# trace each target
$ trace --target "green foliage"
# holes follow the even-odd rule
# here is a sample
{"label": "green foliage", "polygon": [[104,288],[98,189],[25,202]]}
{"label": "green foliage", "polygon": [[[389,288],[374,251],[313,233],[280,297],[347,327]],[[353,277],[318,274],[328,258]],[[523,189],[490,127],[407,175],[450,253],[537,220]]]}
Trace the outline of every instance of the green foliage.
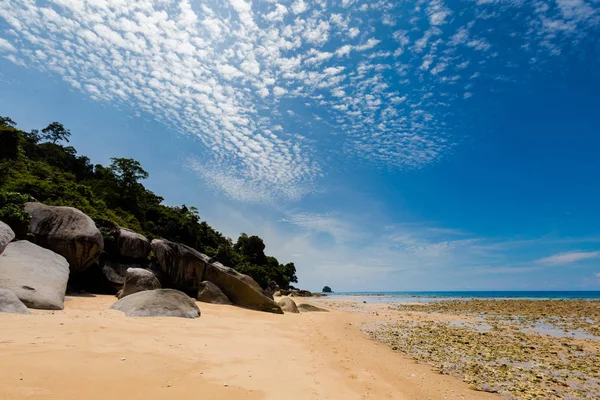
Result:
{"label": "green foliage", "polygon": [[9,225],[13,230],[18,239],[22,239],[26,237],[31,217],[28,213],[23,210],[23,206],[26,202],[35,201],[35,199],[28,195],[0,190],[0,221],[2,221]]}
{"label": "green foliage", "polygon": [[4,125],[0,123],[0,160],[12,159],[16,159],[18,155],[19,145],[19,131],[11,126]]}
{"label": "green foliage", "polygon": [[115,224],[145,234],[150,239],[161,237],[190,246],[212,257],[220,262],[252,277],[264,288],[274,281],[282,288],[288,288],[291,282],[297,282],[296,271],[294,263],[280,264],[276,258],[265,255],[265,244],[261,238],[242,234],[235,244],[200,218],[199,212],[195,207],[162,205],[163,198],[146,189],[141,182],[149,176],[137,160],[126,158],[111,158],[111,166],[92,165],[89,158],[78,155],[74,147],[61,145],[60,142],[68,142],[71,132],[55,121],[40,131],[23,132],[15,128],[16,124],[8,117],[0,117],[0,219],[9,224],[15,231],[25,232],[30,218],[22,209],[22,204],[34,198],[45,204],[76,207],[94,219],[105,237],[106,243],[111,243]]}

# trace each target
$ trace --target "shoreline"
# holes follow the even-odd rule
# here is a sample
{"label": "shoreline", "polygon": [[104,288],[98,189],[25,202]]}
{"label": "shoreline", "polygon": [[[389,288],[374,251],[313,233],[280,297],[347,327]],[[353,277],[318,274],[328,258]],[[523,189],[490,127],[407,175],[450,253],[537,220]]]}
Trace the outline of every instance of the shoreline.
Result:
{"label": "shoreline", "polygon": [[[330,312],[276,315],[252,311],[237,307],[198,303],[202,313],[200,318],[193,320],[166,317],[154,318],[131,318],[109,308],[115,301],[115,297],[98,295],[93,297],[68,297],[63,311],[33,311],[33,315],[0,314],[0,341],[3,351],[0,366],[6,372],[0,376],[0,398],[21,399],[79,399],[84,392],[87,399],[104,399],[118,396],[149,399],[161,399],[173,396],[184,399],[201,396],[213,399],[385,399],[498,399],[495,395],[471,391],[467,384],[451,376],[438,374],[428,365],[391,350],[388,346],[367,337],[362,330],[363,324],[373,320],[373,316],[360,315],[328,308]],[[324,306],[313,299],[295,298],[298,302]]]}

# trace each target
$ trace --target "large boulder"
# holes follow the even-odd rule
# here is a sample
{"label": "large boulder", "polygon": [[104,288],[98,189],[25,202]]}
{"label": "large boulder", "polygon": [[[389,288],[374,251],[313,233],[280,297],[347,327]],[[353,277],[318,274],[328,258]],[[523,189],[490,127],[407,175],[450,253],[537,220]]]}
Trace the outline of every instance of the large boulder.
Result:
{"label": "large boulder", "polygon": [[38,309],[60,310],[64,308],[64,300],[69,274],[69,265],[65,258],[51,251],[27,241],[17,241],[9,244],[0,256],[0,288],[10,289],[27,307]]}
{"label": "large boulder", "polygon": [[187,318],[198,318],[200,315],[200,310],[195,301],[184,293],[173,289],[158,289],[156,290],[148,290],[132,294],[121,299],[111,306],[111,309],[122,311],[128,316],[151,317],[169,316]]}
{"label": "large boulder", "polygon": [[216,285],[211,282],[207,281],[201,282],[198,292],[197,300],[203,302],[215,304],[222,304],[231,305],[232,303],[222,291]]}
{"label": "large boulder", "polygon": [[167,285],[183,291],[197,295],[201,282],[210,281],[220,288],[233,304],[256,310],[283,314],[281,308],[271,299],[264,295],[260,286],[251,278],[217,262],[211,262],[210,258],[190,247],[162,239],[152,240],[152,249],[161,267],[163,279]]}
{"label": "large boulder", "polygon": [[299,311],[295,302],[291,298],[285,297],[278,301],[278,304],[284,312],[289,313],[299,313]]}
{"label": "large boulder", "polygon": [[211,261],[209,257],[188,246],[163,239],[154,239],[151,244],[152,250],[161,268],[162,277],[166,286],[174,288],[195,296],[199,288],[199,284],[204,280],[203,275],[206,265]]}
{"label": "large boulder", "polygon": [[104,248],[103,238],[92,219],[79,210],[71,207],[48,206],[38,203],[29,202],[24,204],[24,209],[33,217],[29,226],[29,232],[35,236],[35,243],[63,256],[69,263],[72,272],[78,272],[83,271],[98,260]]}
{"label": "large boulder", "polygon": [[129,229],[123,228],[119,228],[116,246],[118,255],[121,259],[142,260],[146,259],[150,253],[151,249],[151,245],[146,237]]}
{"label": "large boulder", "polygon": [[239,305],[251,309],[279,314],[284,314],[280,307],[275,301],[264,295],[258,284],[249,276],[242,274],[231,268],[225,266],[217,262],[213,262],[207,266],[205,277],[206,280],[212,282],[217,285],[233,304]]}
{"label": "large boulder", "polygon": [[9,243],[14,239],[15,235],[11,228],[6,224],[4,222],[0,221],[0,254],[3,254],[2,253],[8,244]]}
{"label": "large boulder", "polygon": [[126,273],[125,282],[123,288],[120,292],[118,298],[121,299],[129,295],[139,292],[149,290],[160,289],[161,287],[160,283],[153,273],[151,271],[139,268],[129,268]]}
{"label": "large boulder", "polygon": [[11,290],[5,289],[0,289],[0,312],[12,313],[23,314],[30,314],[30,312],[25,305]]}

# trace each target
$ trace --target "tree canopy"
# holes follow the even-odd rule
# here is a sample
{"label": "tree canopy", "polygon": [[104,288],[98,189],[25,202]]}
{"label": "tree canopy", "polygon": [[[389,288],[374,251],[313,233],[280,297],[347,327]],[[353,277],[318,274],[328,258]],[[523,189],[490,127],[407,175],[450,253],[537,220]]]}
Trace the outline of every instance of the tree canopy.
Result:
{"label": "tree canopy", "polygon": [[112,158],[108,167],[99,164],[93,165],[88,157],[78,155],[75,148],[66,145],[72,133],[59,122],[53,122],[41,131],[24,132],[16,128],[17,124],[9,117],[0,117],[0,219],[9,224],[21,238],[27,233],[28,215],[22,211],[22,204],[33,199],[51,205],[70,206],[78,208],[95,220],[97,224],[111,223],[137,231],[151,239],[159,237],[188,245],[212,257],[216,260],[251,276],[264,288],[274,281],[280,288],[288,288],[290,284],[297,282],[295,263],[280,264],[276,258],[265,254],[265,244],[260,237],[242,233],[236,242],[217,231],[201,218],[198,210],[191,206],[167,206],[162,204],[163,198],[146,189],[141,182],[150,176],[138,161],[130,158]]}

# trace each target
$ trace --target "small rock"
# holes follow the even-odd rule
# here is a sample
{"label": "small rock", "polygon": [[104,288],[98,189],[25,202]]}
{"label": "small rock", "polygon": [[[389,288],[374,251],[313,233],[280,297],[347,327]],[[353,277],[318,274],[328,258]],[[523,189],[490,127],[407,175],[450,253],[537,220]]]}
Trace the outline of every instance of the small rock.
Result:
{"label": "small rock", "polygon": [[127,358],[123,357],[122,356],[121,361],[125,361],[126,359]]}

